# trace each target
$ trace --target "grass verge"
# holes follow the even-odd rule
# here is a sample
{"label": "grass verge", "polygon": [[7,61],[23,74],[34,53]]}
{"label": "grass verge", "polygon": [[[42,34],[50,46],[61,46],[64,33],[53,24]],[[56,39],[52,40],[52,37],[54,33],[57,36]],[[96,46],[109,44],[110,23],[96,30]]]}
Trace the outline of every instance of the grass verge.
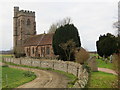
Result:
{"label": "grass verge", "polygon": [[108,62],[107,64],[105,63],[106,62],[101,59],[96,59],[98,66],[98,67],[103,68],[113,69],[113,63]]}
{"label": "grass verge", "polygon": [[36,77],[36,75],[34,74],[30,76],[29,77],[24,75],[24,73],[27,73],[27,71],[17,69],[6,67],[2,67],[2,88],[14,88],[24,84],[25,83],[29,82],[35,79]]}
{"label": "grass verge", "polygon": [[107,73],[99,71],[100,72],[91,72],[88,84],[86,88],[113,88],[114,81],[117,79],[117,76],[112,74]]}
{"label": "grass verge", "polygon": [[0,57],[13,57],[15,55],[11,54],[0,54]]}

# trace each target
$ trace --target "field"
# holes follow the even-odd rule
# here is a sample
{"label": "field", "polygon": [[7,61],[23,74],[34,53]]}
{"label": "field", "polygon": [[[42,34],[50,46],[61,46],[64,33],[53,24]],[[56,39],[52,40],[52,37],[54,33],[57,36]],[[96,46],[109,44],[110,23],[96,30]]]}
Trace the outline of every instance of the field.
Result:
{"label": "field", "polygon": [[30,77],[24,76],[23,72],[24,73],[28,72],[26,71],[20,70],[7,67],[2,67],[2,88],[14,88],[18,86],[28,82],[36,78],[36,77],[37,76],[33,75]]}

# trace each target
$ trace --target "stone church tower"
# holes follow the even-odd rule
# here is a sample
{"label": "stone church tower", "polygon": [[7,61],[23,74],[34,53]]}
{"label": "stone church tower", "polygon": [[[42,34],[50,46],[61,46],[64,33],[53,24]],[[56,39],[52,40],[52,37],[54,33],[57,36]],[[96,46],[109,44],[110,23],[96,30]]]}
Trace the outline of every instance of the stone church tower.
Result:
{"label": "stone church tower", "polygon": [[19,53],[24,53],[24,50],[23,45],[26,39],[33,35],[36,35],[36,27],[35,16],[35,12],[31,11],[23,10],[19,10],[19,7],[14,7],[14,11],[13,24],[13,34],[14,32],[13,37],[14,41],[13,39],[14,45],[14,52]]}

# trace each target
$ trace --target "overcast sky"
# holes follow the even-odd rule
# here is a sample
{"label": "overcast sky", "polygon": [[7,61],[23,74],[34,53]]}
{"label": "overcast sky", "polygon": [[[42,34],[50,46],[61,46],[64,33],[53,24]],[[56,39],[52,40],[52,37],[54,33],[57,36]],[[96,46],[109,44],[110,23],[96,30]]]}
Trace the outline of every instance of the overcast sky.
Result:
{"label": "overcast sky", "polygon": [[[0,32],[0,36],[1,40],[0,45],[0,50],[7,50],[12,49],[13,45],[13,7],[15,6],[19,6],[20,10],[22,9],[26,10],[35,11],[36,19],[36,26],[37,34],[40,34],[44,32],[44,31],[47,32],[51,24],[63,19],[63,18],[68,17],[69,17],[72,19],[72,23],[76,26],[79,32],[80,37],[82,45],[84,48],[90,51],[92,51],[96,50],[96,41],[98,40],[99,36],[105,34],[109,32],[110,33],[115,34],[117,29],[113,28],[113,23],[117,21],[118,15],[118,0],[22,0],[9,0],[11,1],[5,0],[0,0],[0,28],[1,26]],[[2,44],[2,48],[1,46]]]}

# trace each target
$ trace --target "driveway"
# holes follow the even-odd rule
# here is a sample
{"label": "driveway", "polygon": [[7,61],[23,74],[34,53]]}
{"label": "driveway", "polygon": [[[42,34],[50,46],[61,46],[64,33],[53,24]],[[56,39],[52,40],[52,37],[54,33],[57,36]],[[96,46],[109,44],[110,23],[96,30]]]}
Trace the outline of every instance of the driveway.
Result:
{"label": "driveway", "polygon": [[67,84],[69,81],[69,79],[65,76],[59,73],[46,70],[35,69],[23,67],[9,65],[9,67],[14,68],[16,68],[24,70],[28,70],[34,72],[37,76],[37,78],[32,81],[18,87],[19,88],[67,88]]}

